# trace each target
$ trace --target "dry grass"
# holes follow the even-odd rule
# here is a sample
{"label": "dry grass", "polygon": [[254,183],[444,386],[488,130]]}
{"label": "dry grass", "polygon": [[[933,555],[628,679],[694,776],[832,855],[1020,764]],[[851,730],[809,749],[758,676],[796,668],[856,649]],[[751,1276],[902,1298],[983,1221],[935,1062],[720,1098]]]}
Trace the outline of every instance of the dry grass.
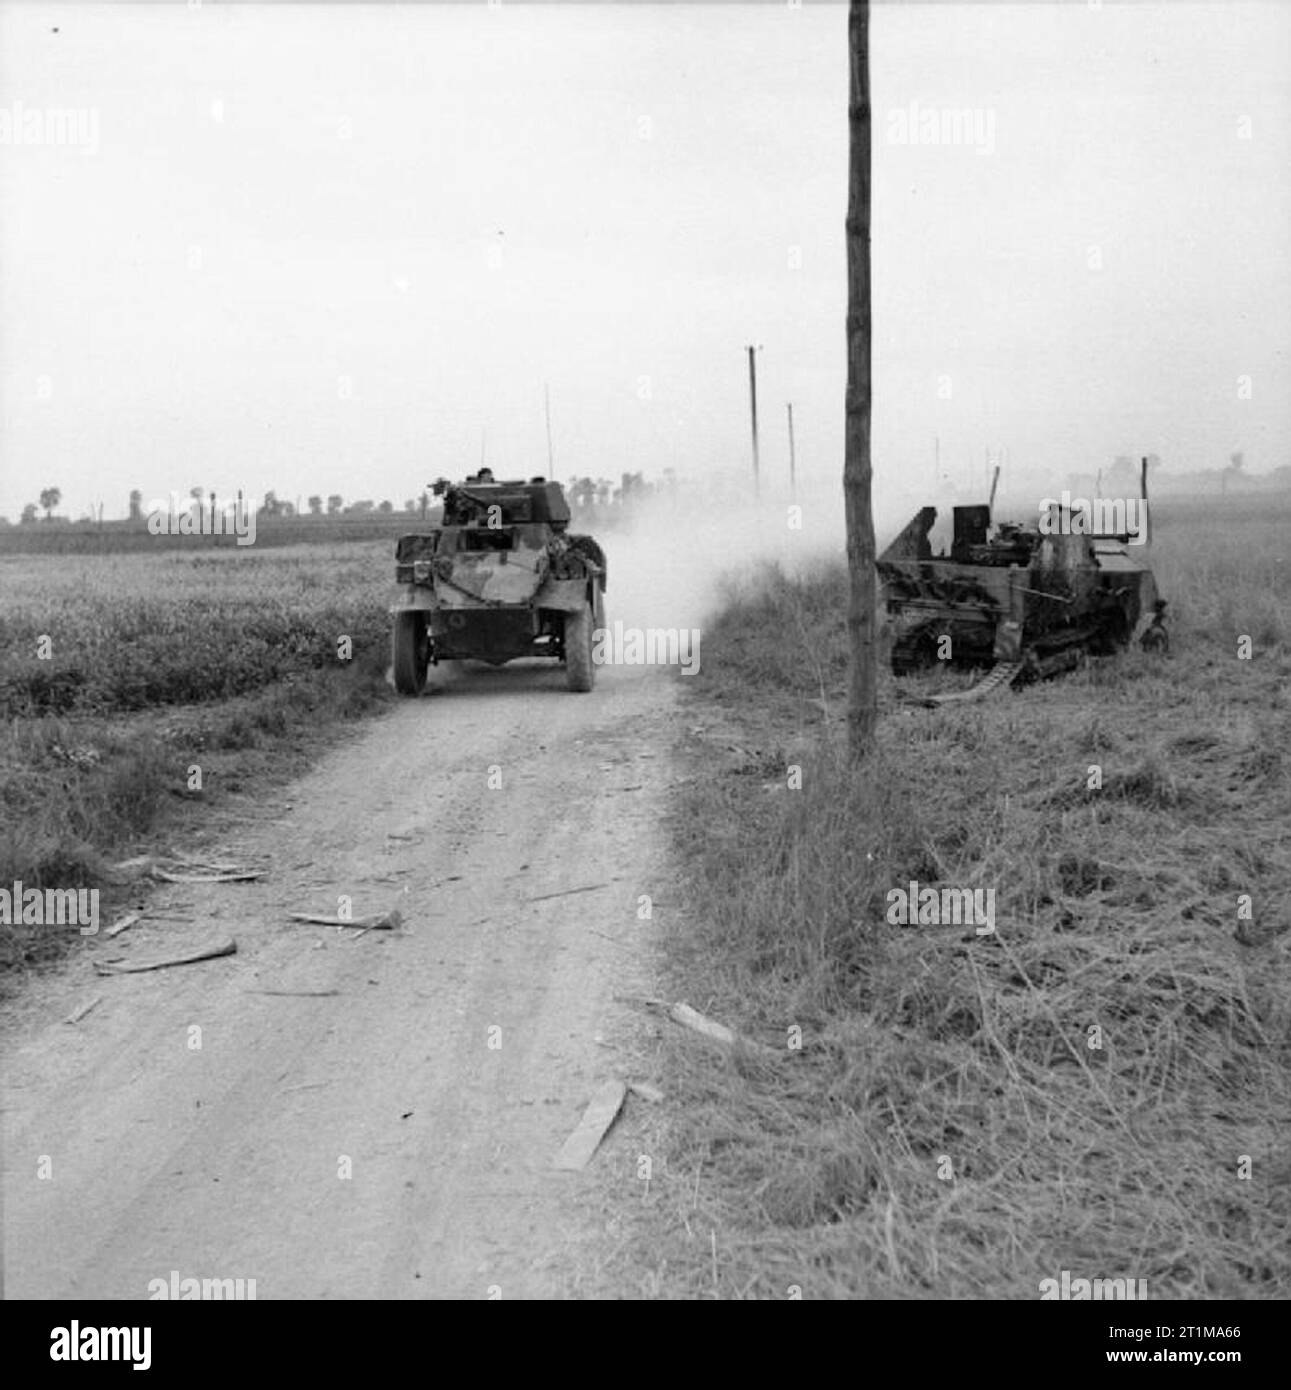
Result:
{"label": "dry grass", "polygon": [[[669,932],[671,993],[784,1050],[781,1058],[726,1057],[678,1034],[667,1039],[674,1123],[660,1199],[640,1231],[649,1291],[684,1296],[959,1297],[1038,1298],[1040,1280],[1061,1275],[1147,1279],[1150,1297],[1286,1297],[1291,1291],[1291,1166],[1285,1138],[1291,1100],[1290,796],[1284,754],[1288,732],[1287,579],[1276,518],[1228,522],[1159,518],[1155,565],[1174,614],[1174,654],[1164,662],[1138,652],[980,707],[926,711],[901,708],[886,677],[878,752],[860,777],[838,755],[843,694],[842,575],[821,573],[795,584],[773,574],[758,592],[737,596],[705,637],[705,664],[678,751],[689,774],[672,827],[687,872],[686,911]],[[886,892],[909,881],[996,889],[996,934],[979,938],[970,927],[889,925]],[[1237,660],[1237,636],[1255,638],[1254,660]],[[788,788],[788,765],[803,767],[802,791]],[[1239,920],[1241,894],[1251,895],[1254,920]]]}

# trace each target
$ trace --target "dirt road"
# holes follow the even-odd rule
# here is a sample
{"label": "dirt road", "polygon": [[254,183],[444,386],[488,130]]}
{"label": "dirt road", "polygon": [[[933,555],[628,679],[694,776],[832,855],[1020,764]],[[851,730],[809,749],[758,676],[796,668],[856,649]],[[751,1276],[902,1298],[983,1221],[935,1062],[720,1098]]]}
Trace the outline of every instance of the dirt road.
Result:
{"label": "dirt road", "polygon": [[[219,843],[225,851],[269,865],[259,884],[169,885],[153,898],[193,920],[144,922],[112,941],[94,940],[61,977],[41,983],[18,1036],[6,1038],[4,1189],[5,1292],[8,1297],[147,1297],[153,1279],[256,1279],[256,1298],[526,1297],[558,1294],[578,1283],[581,1242],[597,1238],[597,1218],[580,1199],[590,1175],[553,1171],[551,1160],[599,1083],[630,1068],[621,1008],[609,996],[649,988],[652,923],[637,919],[638,895],[662,895],[658,818],[668,774],[664,733],[675,703],[675,684],[658,670],[602,669],[593,694],[568,694],[559,669],[535,664],[459,671],[337,748],[309,775]],[[157,972],[97,978],[90,959],[142,960],[223,934],[237,939],[236,956]],[[404,929],[364,933],[290,923],[290,910],[335,913],[347,894],[355,917],[398,907]],[[104,1000],[75,1026],[62,1019],[96,993]]]}

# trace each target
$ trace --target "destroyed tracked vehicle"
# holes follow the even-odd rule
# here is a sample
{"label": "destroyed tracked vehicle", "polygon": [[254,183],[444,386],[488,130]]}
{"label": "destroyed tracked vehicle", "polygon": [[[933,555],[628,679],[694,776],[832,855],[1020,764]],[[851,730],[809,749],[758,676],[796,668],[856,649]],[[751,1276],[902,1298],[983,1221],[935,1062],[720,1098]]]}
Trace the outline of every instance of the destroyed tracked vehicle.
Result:
{"label": "destroyed tracked vehicle", "polygon": [[536,478],[528,482],[472,479],[463,484],[435,483],[434,492],[444,498],[442,524],[428,531],[401,536],[396,547],[396,581],[400,587],[393,614],[392,656],[395,686],[401,694],[416,695],[423,691],[429,666],[442,660],[475,659],[498,665],[520,657],[553,657],[565,665],[569,690],[587,691],[593,688],[595,672],[592,657],[593,629],[603,627],[607,561],[599,544],[591,536],[567,534],[571,513],[560,484]]}
{"label": "destroyed tracked vehicle", "polygon": [[950,551],[934,557],[929,537],[937,517],[936,508],[924,507],[878,558],[877,568],[884,585],[892,642],[892,672],[902,677],[945,661],[961,667],[995,667],[987,681],[991,687],[1050,676],[1079,665],[1087,654],[1106,655],[1125,647],[1144,618],[1152,621],[1143,638],[1144,647],[1165,648],[1164,601],[1158,599],[1153,574],[1142,556],[1145,548],[1127,530],[1092,534],[1087,516],[1058,506],[1034,526],[992,522],[990,505],[955,506]]}

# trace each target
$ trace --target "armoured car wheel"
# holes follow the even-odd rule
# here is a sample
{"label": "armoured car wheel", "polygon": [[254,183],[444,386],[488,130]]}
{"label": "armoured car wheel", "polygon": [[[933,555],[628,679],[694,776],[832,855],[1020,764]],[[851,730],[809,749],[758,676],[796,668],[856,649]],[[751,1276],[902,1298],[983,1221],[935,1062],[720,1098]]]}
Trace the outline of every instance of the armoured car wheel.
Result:
{"label": "armoured car wheel", "polygon": [[593,613],[590,605],[585,604],[578,612],[566,613],[564,627],[564,648],[568,689],[575,692],[588,692],[594,688],[595,670],[592,658]]}
{"label": "armoured car wheel", "polygon": [[424,616],[418,612],[401,612],[396,615],[393,631],[392,647],[394,679],[397,692],[406,695],[418,695],[424,690],[429,659],[429,640]]}
{"label": "armoured car wheel", "polygon": [[579,554],[587,556],[600,568],[602,573],[601,577],[602,587],[606,587],[607,572],[606,559],[603,549],[592,536],[580,534],[572,534],[567,536],[570,548]]}

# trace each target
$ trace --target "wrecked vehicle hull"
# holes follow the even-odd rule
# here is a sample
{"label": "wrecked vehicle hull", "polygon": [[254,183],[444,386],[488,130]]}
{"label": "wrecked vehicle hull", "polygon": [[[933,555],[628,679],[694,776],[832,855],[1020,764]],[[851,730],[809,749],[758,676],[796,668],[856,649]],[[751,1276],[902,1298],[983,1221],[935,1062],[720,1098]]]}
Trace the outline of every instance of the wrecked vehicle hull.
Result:
{"label": "wrecked vehicle hull", "polygon": [[951,553],[933,557],[929,537],[937,512],[924,507],[877,559],[891,632],[891,664],[894,675],[906,676],[943,662],[962,667],[991,667],[1000,662],[1016,668],[1013,681],[1044,678],[1077,666],[1089,655],[1106,655],[1125,647],[1148,615],[1159,632],[1165,604],[1158,598],[1153,573],[1126,535],[1090,535],[1064,513],[1050,517],[1044,529],[1007,524],[993,527],[989,506],[955,507]]}

